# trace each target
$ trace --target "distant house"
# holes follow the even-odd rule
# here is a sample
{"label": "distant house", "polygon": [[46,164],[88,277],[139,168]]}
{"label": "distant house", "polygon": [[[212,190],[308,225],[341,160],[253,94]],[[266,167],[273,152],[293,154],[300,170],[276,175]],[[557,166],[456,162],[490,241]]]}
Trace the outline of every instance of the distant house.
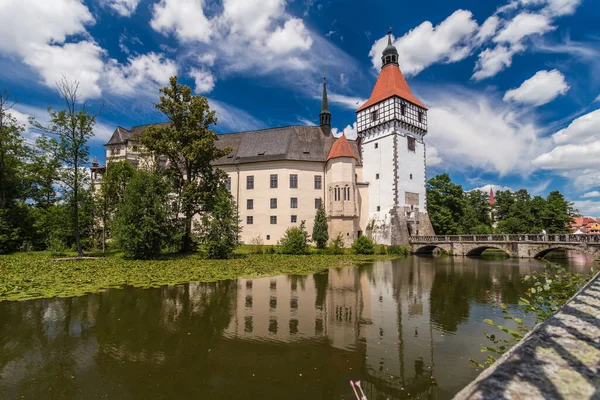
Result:
{"label": "distant house", "polygon": [[586,217],[574,217],[571,225],[571,229],[573,233],[598,234],[600,234],[600,218]]}

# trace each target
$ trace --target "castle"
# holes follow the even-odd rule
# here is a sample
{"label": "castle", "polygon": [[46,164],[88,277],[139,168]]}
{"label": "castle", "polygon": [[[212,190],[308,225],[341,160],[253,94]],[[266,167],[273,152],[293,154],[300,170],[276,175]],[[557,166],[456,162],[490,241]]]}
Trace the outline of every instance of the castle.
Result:
{"label": "castle", "polygon": [[[427,132],[427,109],[412,93],[399,67],[397,49],[392,45],[390,32],[387,45],[382,55],[382,68],[370,98],[356,111],[358,137],[355,141],[347,139],[344,134],[336,140],[331,131],[331,114],[328,106],[326,78],[324,79],[322,104],[318,126],[290,126],[219,135],[218,147],[231,147],[231,154],[214,162],[214,166],[222,169],[228,174],[227,185],[238,206],[242,229],[241,240],[247,244],[259,236],[265,244],[275,244],[280,240],[287,228],[305,221],[307,230],[311,233],[315,214],[320,202],[324,200],[329,226],[329,238],[334,238],[341,234],[346,245],[350,245],[361,235],[368,235],[378,244],[396,245],[407,244],[409,236],[434,235],[426,208],[426,150],[424,138]],[[126,160],[137,166],[140,161],[139,136],[147,126],[138,126],[128,130],[118,126],[110,140],[105,144],[107,163]]]}

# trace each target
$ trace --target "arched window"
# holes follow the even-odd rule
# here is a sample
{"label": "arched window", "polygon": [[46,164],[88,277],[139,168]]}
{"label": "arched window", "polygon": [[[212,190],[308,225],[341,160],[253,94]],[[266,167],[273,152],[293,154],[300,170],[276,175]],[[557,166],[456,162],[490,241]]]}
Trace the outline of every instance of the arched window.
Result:
{"label": "arched window", "polygon": [[345,186],[344,189],[344,201],[350,201],[350,188],[347,186]]}
{"label": "arched window", "polygon": [[340,201],[341,199],[341,191],[339,186],[336,186],[334,189],[334,200],[336,201]]}

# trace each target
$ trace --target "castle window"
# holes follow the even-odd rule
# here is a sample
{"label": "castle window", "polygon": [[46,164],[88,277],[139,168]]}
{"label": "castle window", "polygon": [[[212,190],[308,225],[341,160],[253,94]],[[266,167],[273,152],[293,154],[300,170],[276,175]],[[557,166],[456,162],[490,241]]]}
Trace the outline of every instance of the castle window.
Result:
{"label": "castle window", "polygon": [[401,115],[404,116],[406,112],[406,104],[402,103],[401,106]]}
{"label": "castle window", "polygon": [[413,177],[413,174],[410,174],[410,178],[412,181]]}
{"label": "castle window", "polygon": [[270,235],[266,235],[266,240],[270,240]]}
{"label": "castle window", "polygon": [[415,152],[415,142],[416,142],[414,137],[408,136],[407,135],[407,140],[408,150],[414,152]]}
{"label": "castle window", "polygon": [[374,146],[375,149],[378,149],[378,143],[375,143]]}
{"label": "castle window", "polygon": [[422,123],[423,121],[423,113],[424,112],[420,111],[418,113],[418,119],[419,123]]}
{"label": "castle window", "polygon": [[371,112],[371,118],[372,122],[375,122],[378,118],[378,110],[375,110]]}
{"label": "castle window", "polygon": [[247,208],[248,210],[252,210],[253,208],[253,199],[247,199]]}
{"label": "castle window", "polygon": [[278,176],[277,174],[273,174],[271,175],[270,176],[270,188],[277,188],[278,186]]}
{"label": "castle window", "polygon": [[379,173],[376,174],[376,178],[378,181],[379,177]]}
{"label": "castle window", "polygon": [[296,215],[292,215],[291,218],[291,223],[297,223],[297,217]]}
{"label": "castle window", "polygon": [[[277,216],[270,216],[270,224],[277,224]],[[271,238],[270,237],[268,234],[267,239]]]}
{"label": "castle window", "polygon": [[380,211],[380,206],[377,206],[377,211]]}
{"label": "castle window", "polygon": [[337,185],[334,189],[334,200],[336,201],[340,201],[341,199],[341,190]]}
{"label": "castle window", "polygon": [[316,198],[315,201],[315,209],[318,209],[319,208],[321,204],[321,200],[320,198]]}
{"label": "castle window", "polygon": [[247,176],[246,181],[247,185],[246,186],[247,190],[250,190],[254,189],[254,176]]}
{"label": "castle window", "polygon": [[270,201],[270,208],[272,209],[276,209],[277,207],[277,198],[271,198]]}
{"label": "castle window", "polygon": [[345,188],[344,186],[344,201],[350,201],[350,189],[347,185]]}
{"label": "castle window", "polygon": [[298,175],[296,174],[291,174],[290,177],[290,188],[298,188]]}
{"label": "castle window", "polygon": [[290,201],[290,208],[294,209],[298,208],[298,199],[296,198],[291,198]]}
{"label": "castle window", "polygon": [[315,175],[314,178],[314,189],[316,190],[320,190],[322,187],[322,177],[319,175]]}
{"label": "castle window", "polygon": [[247,216],[247,225],[252,225],[253,223],[253,216]]}
{"label": "castle window", "polygon": [[226,180],[225,184],[226,190],[231,191],[231,177],[228,177]]}

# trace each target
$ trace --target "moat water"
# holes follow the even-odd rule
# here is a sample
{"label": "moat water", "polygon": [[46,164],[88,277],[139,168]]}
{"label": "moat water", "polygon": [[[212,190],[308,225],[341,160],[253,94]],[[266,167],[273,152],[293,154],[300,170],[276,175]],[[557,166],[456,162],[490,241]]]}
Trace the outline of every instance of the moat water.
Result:
{"label": "moat water", "polygon": [[[416,257],[366,264],[357,268],[331,269],[325,274],[199,283],[153,289],[125,288],[74,298],[0,303],[0,399],[13,399],[349,399],[355,399],[349,380],[359,380],[368,400],[400,398],[449,399],[478,375],[479,371],[469,365],[469,358],[485,359],[485,353],[480,353],[481,344],[487,344],[483,333],[491,331],[484,318],[502,321],[502,313],[493,304],[503,302],[514,306],[525,291],[520,278],[544,267],[536,260]],[[581,259],[561,260],[572,271],[587,272],[594,264]]]}

